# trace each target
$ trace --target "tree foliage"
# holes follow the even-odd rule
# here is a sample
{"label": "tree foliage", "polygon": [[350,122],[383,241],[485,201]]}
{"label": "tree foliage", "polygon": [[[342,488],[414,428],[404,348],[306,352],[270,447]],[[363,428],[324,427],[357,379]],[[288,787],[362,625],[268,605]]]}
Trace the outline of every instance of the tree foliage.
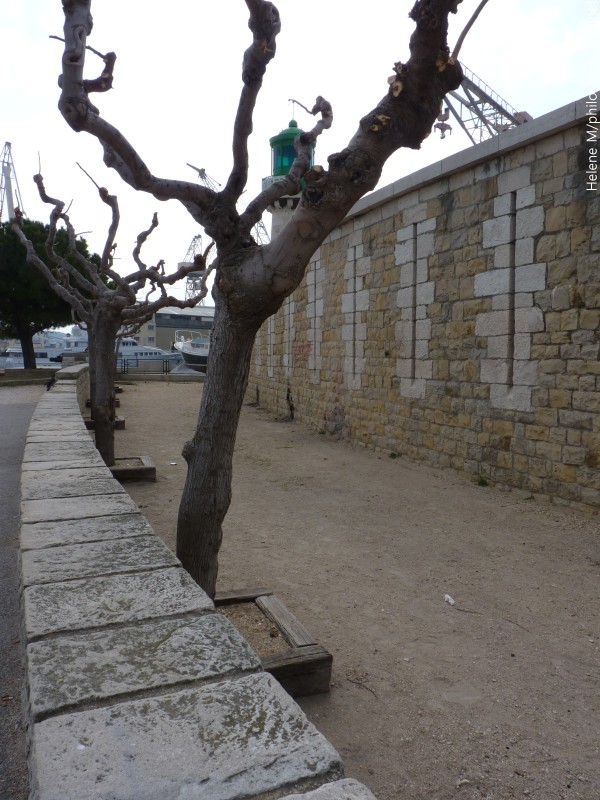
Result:
{"label": "tree foliage", "polygon": [[[66,325],[72,320],[71,307],[50,288],[48,282],[36,268],[27,261],[27,252],[8,222],[0,225],[0,336],[19,339],[24,353],[25,367],[35,368],[32,340],[34,335],[49,328]],[[32,243],[39,258],[49,265],[44,246],[49,230],[49,225],[34,221],[24,220],[23,230]],[[56,242],[57,251],[65,256],[69,250],[66,231],[61,231]],[[88,257],[89,253],[86,241],[78,238],[77,245],[78,251]]]}

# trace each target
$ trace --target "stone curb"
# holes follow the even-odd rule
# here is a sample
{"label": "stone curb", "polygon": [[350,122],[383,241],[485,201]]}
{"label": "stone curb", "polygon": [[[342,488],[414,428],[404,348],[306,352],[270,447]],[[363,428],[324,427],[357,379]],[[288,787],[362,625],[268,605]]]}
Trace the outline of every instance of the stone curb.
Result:
{"label": "stone curb", "polygon": [[344,779],[341,758],[283,689],[263,668],[250,646],[181,567],[101,461],[80,415],[84,369],[70,368],[69,377],[41,399],[32,420],[26,444],[22,476],[21,567],[27,667],[27,711],[30,746],[31,800],[93,800],[124,797],[130,800],[172,800],[185,797],[212,800],[375,800],[370,790],[355,781]]}

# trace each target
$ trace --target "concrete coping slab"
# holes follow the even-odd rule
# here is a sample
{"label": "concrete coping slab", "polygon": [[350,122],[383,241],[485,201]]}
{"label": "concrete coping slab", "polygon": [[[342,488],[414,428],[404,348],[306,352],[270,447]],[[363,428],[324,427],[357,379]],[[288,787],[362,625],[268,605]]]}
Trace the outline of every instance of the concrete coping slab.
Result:
{"label": "concrete coping slab", "polygon": [[150,525],[137,509],[132,513],[69,520],[47,521],[25,524],[21,525],[21,551],[81,543],[120,539],[125,535],[129,538],[139,536],[155,535]]}
{"label": "concrete coping slab", "polygon": [[97,462],[100,457],[91,439],[87,440],[80,435],[77,440],[66,442],[54,441],[34,442],[26,443],[24,451],[23,462],[73,460],[74,458],[83,459],[88,458],[91,463]]}
{"label": "concrete coping slab", "polygon": [[109,707],[53,717],[33,725],[34,795],[38,800],[96,800],[100,797],[125,798],[129,800],[169,800],[199,798],[222,800],[280,795],[283,788],[298,784],[306,790],[343,776],[343,770],[339,755],[273,678],[264,672],[235,679],[119,704]]}
{"label": "concrete coping slab", "polygon": [[80,410],[76,401],[72,401],[67,398],[63,404],[57,404],[53,407],[40,408],[39,404],[31,419],[34,421],[45,421],[47,426],[51,419],[53,424],[57,419],[66,418],[71,415],[80,414]]}
{"label": "concrete coping slab", "polygon": [[22,553],[22,577],[23,587],[85,578],[86,577],[145,571],[171,566],[180,566],[176,557],[153,532],[146,536],[127,537],[125,528],[125,538],[93,543],[83,543],[52,547],[39,550],[29,550]]}
{"label": "concrete coping slab", "polygon": [[[53,430],[59,428],[67,430],[75,430],[82,432],[85,428],[85,422],[81,416],[70,416],[64,415],[52,421]],[[35,432],[48,432],[48,419],[45,417],[41,418],[37,417],[33,417],[29,425],[28,434]]]}
{"label": "concrete coping slab", "polygon": [[32,715],[35,720],[76,706],[80,708],[145,691],[162,689],[179,684],[204,681],[237,673],[261,670],[261,661],[235,627],[221,613],[210,613],[203,616],[152,621],[119,628],[59,636],[29,644],[27,651],[29,670],[29,698]]}
{"label": "concrete coping slab", "polygon": [[92,453],[70,458],[65,457],[63,461],[59,459],[55,460],[51,459],[47,461],[30,461],[22,463],[22,472],[27,472],[31,471],[42,472],[52,471],[62,469],[83,469],[91,467],[105,467],[104,462],[97,451],[95,454]]}
{"label": "concrete coping slab", "polygon": [[115,483],[115,493],[100,496],[92,495],[87,496],[41,499],[23,500],[21,504],[21,515],[23,524],[34,522],[75,519],[84,519],[96,516],[105,516],[109,514],[118,514],[131,513],[138,510],[135,504],[119,485]]}
{"label": "concrete coping slab", "polygon": [[83,468],[38,472],[29,471],[22,474],[21,494],[22,500],[45,500],[60,498],[89,496],[90,494],[99,495],[113,495],[125,492],[119,483],[114,480],[109,469],[104,466],[91,466]]}
{"label": "concrete coping slab", "polygon": [[50,634],[96,628],[109,625],[126,624],[131,622],[213,610],[214,604],[182,568],[165,568],[158,570],[83,579],[31,586],[24,589],[23,596],[26,637],[28,641]]}
{"label": "concrete coping slab", "polygon": [[333,783],[327,784],[313,791],[306,793],[287,795],[280,800],[377,800],[367,787],[355,780],[351,779],[345,779]]}
{"label": "concrete coping slab", "polygon": [[78,428],[57,429],[50,431],[29,431],[26,440],[27,444],[31,444],[49,442],[55,443],[81,441],[81,430]]}
{"label": "concrete coping slab", "polygon": [[63,386],[56,392],[51,395],[47,395],[40,400],[36,408],[35,414],[37,418],[44,415],[48,418],[60,409],[70,408],[79,410],[79,407],[76,396],[73,396],[72,387],[67,386]]}

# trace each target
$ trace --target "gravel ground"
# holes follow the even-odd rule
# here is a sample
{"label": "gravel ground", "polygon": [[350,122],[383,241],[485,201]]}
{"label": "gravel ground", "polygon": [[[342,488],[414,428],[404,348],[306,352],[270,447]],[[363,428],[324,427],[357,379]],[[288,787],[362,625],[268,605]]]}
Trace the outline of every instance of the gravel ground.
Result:
{"label": "gravel ground", "polygon": [[[349,775],[366,783],[380,800],[507,800],[526,796],[538,800],[597,800],[600,796],[600,530],[598,516],[573,512],[518,492],[479,486],[453,472],[390,458],[315,433],[298,424],[277,422],[264,410],[244,407],[235,454],[233,500],[225,525],[218,589],[225,590],[264,585],[272,589],[335,659],[331,693],[299,700],[306,713],[340,751]],[[160,536],[174,549],[177,507],[186,471],[180,448],[194,430],[201,388],[199,384],[150,383],[124,386],[120,414],[126,417],[126,431],[117,432],[117,455],[148,454],[157,463],[158,483],[125,485]]]}

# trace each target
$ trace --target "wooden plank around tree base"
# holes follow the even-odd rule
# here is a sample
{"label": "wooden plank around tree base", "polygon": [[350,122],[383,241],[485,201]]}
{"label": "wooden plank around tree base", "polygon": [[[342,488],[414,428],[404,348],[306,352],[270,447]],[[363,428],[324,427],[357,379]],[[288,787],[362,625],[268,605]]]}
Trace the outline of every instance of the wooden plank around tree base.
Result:
{"label": "wooden plank around tree base", "polygon": [[[115,430],[125,430],[125,418],[116,416],[114,420]],[[86,429],[91,430],[95,430],[95,421],[92,419],[87,417],[83,417]]]}
{"label": "wooden plank around tree base", "polygon": [[255,588],[239,590],[224,591],[216,592],[214,600],[216,606],[233,604],[250,601],[255,601],[257,597],[264,596],[272,594],[271,590],[263,588]]}
{"label": "wooden plank around tree base", "polygon": [[262,588],[217,592],[214,600],[216,607],[244,603],[253,603],[278,629],[291,648],[287,651],[273,655],[261,655],[259,647],[255,647],[265,670],[274,676],[291,696],[296,697],[329,692],[333,657],[328,651],[324,649],[275,595],[270,590]]}
{"label": "wooden plank around tree base", "polygon": [[316,644],[299,647],[283,653],[262,657],[261,661],[264,669],[274,677],[292,697],[297,697],[329,692],[333,658],[331,654],[320,645]]}
{"label": "wooden plank around tree base", "polygon": [[309,645],[317,645],[316,640],[298,620],[285,606],[277,597],[271,594],[267,596],[258,596],[256,599],[256,604],[265,614],[280,630],[285,638],[292,647],[303,647]]}

